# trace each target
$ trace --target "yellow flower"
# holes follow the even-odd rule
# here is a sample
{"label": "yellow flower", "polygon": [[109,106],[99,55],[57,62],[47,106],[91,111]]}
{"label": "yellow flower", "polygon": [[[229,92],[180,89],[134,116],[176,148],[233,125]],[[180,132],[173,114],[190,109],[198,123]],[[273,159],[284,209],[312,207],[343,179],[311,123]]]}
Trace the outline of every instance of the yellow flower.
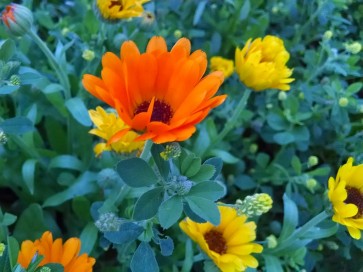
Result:
{"label": "yellow flower", "polygon": [[233,74],[234,70],[234,64],[232,60],[227,59],[217,56],[210,58],[210,67],[211,71],[219,71],[223,72],[224,76],[225,79],[229,77]]}
{"label": "yellow flower", "polygon": [[290,56],[285,48],[282,40],[277,37],[268,35],[262,39],[257,37],[252,43],[250,38],[243,49],[236,48],[235,59],[236,71],[240,79],[246,86],[255,90],[256,91],[260,91],[271,88],[279,89],[285,91],[290,89],[289,83],[295,80],[290,77],[292,73],[292,69],[289,69],[286,64]]}
{"label": "yellow flower", "polygon": [[222,272],[232,272],[243,271],[248,267],[256,268],[258,265],[258,261],[250,253],[261,253],[264,248],[260,245],[252,242],[256,237],[256,226],[254,222],[246,222],[247,218],[245,215],[238,216],[236,210],[231,207],[218,206],[221,216],[221,225],[215,226],[208,222],[202,224],[193,222],[191,219],[187,218],[179,224],[180,228],[193,240],[198,243],[201,248],[214,262]]}
{"label": "yellow flower", "polygon": [[363,184],[362,180],[363,172],[363,164],[353,166],[353,158],[349,157],[347,163],[340,167],[335,180],[333,177],[329,177],[328,194],[329,199],[333,206],[334,213],[332,220],[338,223],[346,226],[351,237],[355,239],[361,239],[361,231],[363,228]]}
{"label": "yellow flower", "polygon": [[[92,129],[89,133],[93,134],[107,141],[118,131],[126,128],[128,126],[124,122],[113,113],[107,113],[102,107],[97,107],[96,110],[89,110],[89,114],[91,119],[97,128]],[[113,150],[119,153],[130,153],[137,150],[142,150],[144,145],[144,141],[134,141],[139,135],[133,131],[129,131],[115,142],[111,144],[104,143],[100,143],[95,146],[94,149],[96,156],[100,155],[102,152],[107,151]]]}
{"label": "yellow flower", "polygon": [[21,245],[21,249],[18,256],[18,262],[23,268],[27,268],[36,254],[43,256],[43,259],[39,265],[42,266],[51,263],[60,263],[64,268],[64,272],[93,272],[92,268],[95,263],[95,259],[89,256],[85,253],[79,255],[81,247],[81,242],[79,238],[72,237],[63,244],[62,239],[59,238],[53,241],[53,237],[51,232],[47,231],[43,233],[41,238],[33,242],[29,240],[24,241]]}
{"label": "yellow flower", "polygon": [[106,20],[117,20],[130,18],[135,17],[140,17],[144,11],[142,4],[143,4],[151,0],[96,0],[96,7],[101,17]]}

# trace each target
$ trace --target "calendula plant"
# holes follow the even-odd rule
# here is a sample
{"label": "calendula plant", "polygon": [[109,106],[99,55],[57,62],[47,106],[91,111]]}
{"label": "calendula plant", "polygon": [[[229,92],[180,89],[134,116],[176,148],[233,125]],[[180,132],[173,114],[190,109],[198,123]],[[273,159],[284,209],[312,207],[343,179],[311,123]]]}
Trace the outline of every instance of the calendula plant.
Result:
{"label": "calendula plant", "polygon": [[362,62],[362,3],[355,1],[148,1],[144,0],[44,1],[25,0],[21,3],[1,2],[0,53],[0,271],[78,271],[184,271],[357,271],[361,269],[362,191],[360,176],[362,161]]}

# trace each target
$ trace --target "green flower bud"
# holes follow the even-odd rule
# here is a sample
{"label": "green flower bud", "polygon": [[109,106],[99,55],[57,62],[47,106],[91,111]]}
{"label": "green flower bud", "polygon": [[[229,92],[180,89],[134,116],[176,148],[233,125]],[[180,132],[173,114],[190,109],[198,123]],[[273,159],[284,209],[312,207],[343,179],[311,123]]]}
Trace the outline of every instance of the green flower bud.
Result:
{"label": "green flower bud", "polygon": [[298,98],[302,100],[306,99],[305,98],[305,96],[303,92],[301,92],[298,94]]}
{"label": "green flower bud", "polygon": [[7,142],[7,137],[5,133],[4,134],[3,130],[0,129],[0,144],[6,144]]}
{"label": "green flower bud", "polygon": [[333,32],[330,30],[326,31],[323,35],[323,40],[327,41],[331,39],[333,35]]}
{"label": "green flower bud", "polygon": [[87,49],[83,51],[82,54],[82,58],[86,60],[87,61],[91,61],[93,60],[95,56],[95,52],[91,50]]}
{"label": "green flower bud", "polygon": [[193,182],[189,180],[188,179],[186,176],[172,176],[169,180],[167,184],[167,189],[170,195],[171,194],[176,194],[182,196],[188,194],[193,184]]}
{"label": "green flower bud", "polygon": [[41,272],[51,272],[52,271],[51,268],[44,266],[38,271]]}
{"label": "green flower bud", "polygon": [[31,11],[26,7],[18,4],[12,3],[6,7],[2,14],[2,20],[5,26],[10,32],[12,34],[16,36],[22,36],[26,34],[30,31],[33,24],[33,16]]}
{"label": "green flower bud", "polygon": [[317,165],[319,162],[319,161],[318,157],[314,156],[310,156],[308,159],[308,167],[312,167]]}
{"label": "green flower bud", "polygon": [[6,247],[4,243],[0,243],[0,257],[2,257]]}
{"label": "green flower bud", "polygon": [[19,86],[21,83],[20,77],[17,75],[12,75],[9,80],[10,85],[17,86]]}
{"label": "green flower bud", "polygon": [[315,192],[314,191],[317,185],[318,184],[316,180],[312,178],[311,178],[307,180],[306,182],[306,186],[311,192]]}
{"label": "green flower bud", "polygon": [[281,101],[286,100],[287,96],[286,92],[282,91],[280,91],[278,95],[278,99]]}
{"label": "green flower bud", "polygon": [[182,37],[182,32],[179,30],[175,30],[174,32],[174,36],[177,40],[178,39]]}
{"label": "green flower bud", "polygon": [[267,194],[263,193],[259,194],[255,194],[251,196],[247,196],[243,201],[239,199],[236,202],[235,207],[239,215],[245,214],[249,217],[255,216],[259,216],[269,211],[272,207],[273,201],[271,197]]}
{"label": "green flower bud", "polygon": [[345,50],[350,53],[353,54],[357,54],[361,51],[362,47],[362,45],[358,42],[354,42],[350,44],[345,44]]}
{"label": "green flower bud", "polygon": [[340,107],[346,107],[349,103],[349,102],[348,98],[344,97],[342,97],[338,100],[340,101],[338,102]]}
{"label": "green flower bud", "polygon": [[267,237],[266,236],[267,246],[269,248],[275,248],[278,244],[278,243],[277,239],[275,235],[272,234],[270,235]]}
{"label": "green flower bud", "polygon": [[255,154],[256,153],[258,149],[258,145],[256,144],[251,144],[249,148],[249,152],[253,154]]}
{"label": "green flower bud", "polygon": [[98,219],[95,223],[95,226],[102,232],[114,231],[118,231],[120,226],[122,222],[122,219],[118,217],[117,216],[117,215],[111,212],[109,212],[107,213],[101,214]]}
{"label": "green flower bud", "polygon": [[181,154],[181,149],[180,145],[176,142],[172,142],[174,143],[167,144],[164,151],[160,153],[160,155],[164,160],[168,160],[172,158],[176,158],[180,156]]}

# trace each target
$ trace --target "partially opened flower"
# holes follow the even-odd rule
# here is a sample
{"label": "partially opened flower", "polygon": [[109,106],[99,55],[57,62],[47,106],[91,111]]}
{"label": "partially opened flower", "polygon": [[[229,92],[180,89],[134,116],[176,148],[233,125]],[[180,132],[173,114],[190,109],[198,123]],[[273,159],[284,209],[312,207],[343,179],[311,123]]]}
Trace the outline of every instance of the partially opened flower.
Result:
{"label": "partially opened flower", "polygon": [[77,238],[70,238],[63,244],[61,237],[53,241],[53,237],[51,232],[47,231],[43,233],[41,238],[33,242],[29,240],[24,241],[21,246],[21,249],[18,256],[18,262],[22,267],[26,269],[36,255],[40,255],[44,257],[39,266],[45,265],[49,263],[57,263],[63,266],[65,272],[89,272],[93,271],[93,266],[95,263],[95,259],[87,255],[86,253],[79,255],[81,247],[81,241]]}
{"label": "partially opened flower", "polygon": [[223,73],[219,71],[214,72],[202,78],[206,70],[207,64],[206,54],[200,50],[190,53],[191,45],[189,40],[185,38],[179,39],[169,53],[165,40],[161,37],[153,37],[149,42],[145,53],[141,54],[134,42],[130,41],[123,43],[120,54],[121,58],[110,52],[106,53],[102,59],[103,69],[100,78],[87,74],[83,78],[83,85],[87,91],[117,110],[119,117],[130,127],[121,130],[110,139],[109,143],[115,142],[131,129],[142,134],[136,140],[145,140],[150,139],[156,143],[162,143],[176,141],[183,141],[189,138],[196,130],[195,126],[205,118],[211,109],[221,104],[225,100],[226,95],[213,97],[223,81]]}
{"label": "partially opened flower", "polygon": [[295,80],[289,77],[292,75],[292,69],[287,68],[286,64],[289,59],[290,55],[285,49],[283,41],[277,37],[268,35],[263,38],[257,38],[252,43],[250,38],[243,49],[236,48],[235,59],[236,71],[241,81],[248,87],[256,91],[260,91],[271,88],[279,89],[286,91],[290,89],[289,83]]}
{"label": "partially opened flower", "polygon": [[250,254],[255,253],[261,253],[264,248],[260,245],[252,242],[256,239],[256,224],[253,222],[246,222],[247,218],[245,215],[238,215],[236,210],[231,207],[218,206],[221,216],[221,225],[215,226],[208,222],[206,223],[194,223],[191,219],[187,218],[179,224],[181,228],[193,241],[197,242],[201,248],[214,262],[222,272],[230,272],[245,271],[249,267],[257,268],[259,262]]}
{"label": "partially opened flower", "polygon": [[95,3],[96,8],[99,14],[103,19],[112,21],[117,20],[130,18],[135,17],[139,17],[143,14],[144,10],[142,5],[151,0],[96,0]]}
{"label": "partially opened flower", "polygon": [[328,194],[329,199],[333,206],[334,214],[332,220],[342,225],[346,226],[351,237],[355,239],[361,239],[361,230],[363,230],[363,184],[362,180],[363,172],[363,164],[353,166],[353,158],[349,158],[346,164],[340,167],[335,180],[333,177],[329,177]]}
{"label": "partially opened flower", "polygon": [[218,56],[215,56],[210,59],[210,67],[211,71],[222,71],[225,79],[229,77],[233,74],[234,70],[234,63],[232,60],[226,59],[222,57]]}
{"label": "partially opened flower", "polygon": [[20,36],[24,35],[30,31],[33,23],[33,16],[31,11],[26,7],[22,5],[11,3],[11,4],[6,6],[2,13],[2,17],[1,18],[5,26],[10,32],[11,33],[16,36]]}
{"label": "partially opened flower", "polygon": [[[102,107],[97,107],[96,110],[89,110],[89,114],[91,119],[97,128],[92,129],[89,133],[93,134],[107,141],[116,133],[121,130],[127,127],[123,121],[113,113],[107,113]],[[94,151],[97,157],[103,152],[112,150],[119,153],[130,153],[137,150],[142,150],[144,145],[144,141],[134,141],[140,135],[132,131],[129,131],[118,140],[118,141],[108,145],[105,143],[99,143],[94,147]]]}

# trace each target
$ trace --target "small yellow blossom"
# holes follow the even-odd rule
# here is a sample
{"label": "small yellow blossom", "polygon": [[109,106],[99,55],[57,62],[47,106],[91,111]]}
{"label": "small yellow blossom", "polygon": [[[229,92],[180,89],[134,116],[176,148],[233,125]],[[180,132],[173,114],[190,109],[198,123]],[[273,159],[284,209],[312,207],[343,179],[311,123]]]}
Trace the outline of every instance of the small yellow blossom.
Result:
{"label": "small yellow blossom", "polygon": [[225,79],[229,77],[233,74],[234,70],[234,64],[232,60],[226,59],[222,57],[217,56],[210,58],[210,67],[211,71],[222,71]]}
{"label": "small yellow blossom", "polygon": [[352,54],[357,54],[361,51],[362,47],[361,43],[358,42],[354,42],[350,44],[345,44],[345,50]]}
{"label": "small yellow blossom", "polygon": [[262,39],[258,38],[253,41],[249,39],[243,49],[236,48],[235,57],[235,61],[236,71],[241,81],[248,87],[256,91],[260,91],[272,88],[279,89],[285,91],[290,90],[289,82],[290,83],[295,80],[289,77],[292,75],[292,69],[287,68],[286,64],[290,57],[289,53],[285,49],[283,41],[277,37],[268,35]]}
{"label": "small yellow blossom", "polygon": [[143,15],[144,10],[142,5],[151,0],[96,0],[95,5],[101,17],[106,20],[111,20],[111,21],[130,18],[135,17],[139,17]]}
{"label": "small yellow blossom", "polygon": [[327,41],[331,39],[333,36],[333,32],[330,30],[326,31],[323,35],[323,40]]}
{"label": "small yellow blossom", "polygon": [[[115,134],[121,130],[125,129],[127,127],[121,119],[117,117],[114,113],[107,113],[102,107],[97,107],[96,110],[89,110],[89,114],[91,119],[97,128],[92,129],[89,133],[93,134],[107,141]],[[130,153],[137,150],[142,150],[144,145],[144,141],[134,141],[139,135],[133,131],[129,131],[117,141],[111,144],[104,143],[100,143],[95,146],[94,149],[96,156],[100,155],[103,151],[110,151],[112,150],[119,153]]]}
{"label": "small yellow blossom", "polygon": [[83,51],[82,54],[82,58],[86,60],[87,61],[91,61],[93,60],[95,56],[95,52],[91,50],[87,49]]}
{"label": "small yellow blossom", "polygon": [[363,168],[363,164],[353,166],[353,159],[351,156],[345,164],[339,168],[336,178],[330,177],[328,184],[328,195],[329,199],[332,204],[334,213],[332,220],[342,225],[346,226],[351,237],[355,239],[361,239],[361,230],[363,230],[363,189],[362,184]]}

